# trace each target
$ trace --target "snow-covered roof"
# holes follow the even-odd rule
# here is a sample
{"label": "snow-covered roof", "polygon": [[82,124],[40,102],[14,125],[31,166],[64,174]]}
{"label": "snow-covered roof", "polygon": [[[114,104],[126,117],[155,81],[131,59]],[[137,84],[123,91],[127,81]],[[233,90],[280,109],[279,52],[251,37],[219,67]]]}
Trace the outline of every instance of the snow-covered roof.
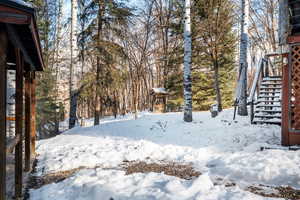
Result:
{"label": "snow-covered roof", "polygon": [[157,94],[168,94],[168,93],[165,88],[152,88],[152,91]]}
{"label": "snow-covered roof", "polygon": [[33,5],[31,3],[25,2],[22,0],[9,0],[11,1],[21,5],[24,6],[28,7],[33,8]]}

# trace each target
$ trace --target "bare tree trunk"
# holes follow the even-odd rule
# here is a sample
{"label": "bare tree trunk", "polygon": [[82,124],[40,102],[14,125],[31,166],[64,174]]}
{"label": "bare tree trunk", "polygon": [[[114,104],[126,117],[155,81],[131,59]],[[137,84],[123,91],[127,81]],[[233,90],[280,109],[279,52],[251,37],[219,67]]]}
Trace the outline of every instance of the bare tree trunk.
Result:
{"label": "bare tree trunk", "polygon": [[247,67],[248,69],[247,55],[248,49],[247,51],[248,45],[248,26],[249,4],[248,0],[241,0],[241,7],[242,11],[241,20],[241,31],[240,52],[240,64],[239,68],[240,74],[240,88],[241,92],[238,101],[238,114],[241,116],[246,116],[248,115],[247,106]]}
{"label": "bare tree trunk", "polygon": [[[55,52],[54,54],[55,58],[53,63],[55,63],[55,85],[56,83],[55,90],[56,90],[55,101],[58,106],[59,103],[59,98],[58,100],[59,94],[59,90],[58,85],[59,76],[60,58],[59,54],[61,37],[61,28],[62,8],[62,0],[58,0],[58,9],[56,25],[56,35]],[[57,135],[59,132],[60,113],[61,112],[55,112],[55,131]]]}
{"label": "bare tree trunk", "polygon": [[[95,108],[94,125],[99,125],[100,123],[101,105],[101,93],[100,95],[101,85],[100,77],[101,69],[101,65],[100,52],[99,52],[98,52],[97,59],[96,79],[96,89]],[[99,0],[98,21],[97,46],[99,51],[100,47],[100,40],[102,39],[101,36],[103,23],[104,7],[105,9],[104,1]]]}
{"label": "bare tree trunk", "polygon": [[185,19],[184,40],[184,89],[184,104],[185,102],[184,109],[184,121],[187,122],[192,122],[192,90],[191,69],[191,62],[192,64],[191,56],[192,52],[191,29],[191,4],[190,0],[185,0]]}
{"label": "bare tree trunk", "polygon": [[138,106],[137,97],[137,83],[133,83],[133,105],[132,103],[134,112],[135,119],[137,119]]}
{"label": "bare tree trunk", "polygon": [[118,102],[117,98],[116,91],[113,91],[113,100],[114,98],[113,103],[113,110],[114,118],[116,119],[117,118],[118,110],[118,103],[116,102]]}
{"label": "bare tree trunk", "polygon": [[71,9],[72,18],[71,29],[71,57],[70,72],[69,85],[70,105],[69,127],[70,129],[74,127],[76,122],[77,96],[75,90],[75,86],[74,79],[75,77],[74,68],[76,68],[77,60],[76,62],[77,56],[77,12],[78,4],[77,0],[72,0]]}
{"label": "bare tree trunk", "polygon": [[219,68],[218,63],[216,60],[214,63],[214,72],[215,86],[216,94],[216,98],[218,105],[218,111],[221,112],[222,110],[222,100],[220,87],[219,76]]}

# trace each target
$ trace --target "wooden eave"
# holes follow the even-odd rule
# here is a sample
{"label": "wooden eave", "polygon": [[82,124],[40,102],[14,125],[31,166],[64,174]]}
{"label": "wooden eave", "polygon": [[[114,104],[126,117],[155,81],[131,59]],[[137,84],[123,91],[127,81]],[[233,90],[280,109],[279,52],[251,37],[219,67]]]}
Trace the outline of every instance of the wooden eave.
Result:
{"label": "wooden eave", "polygon": [[[42,71],[44,68],[44,62],[43,62],[41,46],[35,18],[35,13],[33,8],[26,7],[13,2],[7,1],[0,1],[0,23],[6,24],[11,27],[17,34],[14,35],[20,40],[18,47],[23,46],[22,50],[23,54],[28,54],[27,64],[34,68],[28,70],[35,71]],[[16,46],[14,39],[10,38],[10,43],[14,43],[10,46]],[[16,60],[9,56],[8,60]],[[31,62],[28,62],[30,58]]]}
{"label": "wooden eave", "polygon": [[23,11],[18,10],[14,8],[8,7],[0,4],[0,22],[4,23],[15,24],[30,24],[30,21],[31,15]]}
{"label": "wooden eave", "polygon": [[293,36],[289,36],[287,40],[289,44],[298,43],[300,42],[300,35],[294,36],[296,35],[291,35]]}

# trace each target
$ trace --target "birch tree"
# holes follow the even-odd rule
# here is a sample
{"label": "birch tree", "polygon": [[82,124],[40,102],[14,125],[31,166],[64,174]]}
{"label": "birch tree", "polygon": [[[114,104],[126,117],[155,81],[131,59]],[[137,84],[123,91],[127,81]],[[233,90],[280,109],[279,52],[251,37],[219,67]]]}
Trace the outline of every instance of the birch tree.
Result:
{"label": "birch tree", "polygon": [[[9,70],[8,69],[7,80],[7,113],[9,117],[14,117],[15,115],[15,90],[16,86],[15,77],[15,71]],[[8,123],[8,134],[9,138],[13,138],[15,135],[15,123],[13,120],[9,120]]]}
{"label": "birch tree", "polygon": [[240,51],[239,72],[239,81],[238,86],[240,91],[238,97],[238,114],[241,116],[246,116],[248,115],[247,106],[247,71],[248,65],[247,61],[248,43],[248,27],[249,7],[249,1],[247,0],[241,0],[241,32],[240,47]]}
{"label": "birch tree", "polygon": [[[62,21],[62,0],[58,0],[57,5],[57,11],[56,16],[57,14],[56,23],[56,29],[55,46],[53,64],[52,68],[55,70],[55,84],[56,82],[55,88],[56,92],[55,99],[56,104],[59,105],[58,96],[59,98],[58,80],[60,64],[60,45],[62,37],[61,36],[62,24],[61,19]],[[55,128],[57,133],[59,133],[59,113],[57,112],[55,112]]]}
{"label": "birch tree", "polygon": [[69,86],[70,104],[69,123],[69,128],[73,128],[75,125],[76,119],[77,99],[76,95],[77,93],[75,90],[75,85],[74,81],[75,75],[74,71],[76,70],[77,56],[77,18],[78,4],[77,0],[71,0],[71,42],[71,58],[69,78]]}
{"label": "birch tree", "polygon": [[184,121],[187,122],[192,122],[192,89],[191,70],[191,62],[192,64],[191,57],[192,52],[191,29],[191,1],[189,0],[185,0],[185,15],[184,36],[184,75],[183,79],[184,83]]}

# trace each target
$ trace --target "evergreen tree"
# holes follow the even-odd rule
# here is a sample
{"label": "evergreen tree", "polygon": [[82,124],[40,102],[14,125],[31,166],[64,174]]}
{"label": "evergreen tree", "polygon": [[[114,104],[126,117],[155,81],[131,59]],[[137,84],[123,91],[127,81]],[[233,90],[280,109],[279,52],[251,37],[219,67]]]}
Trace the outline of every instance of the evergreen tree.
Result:
{"label": "evergreen tree", "polygon": [[[235,86],[236,75],[235,64],[235,47],[237,38],[233,31],[234,22],[233,9],[233,5],[231,1],[227,0],[198,0],[193,2],[192,11],[192,42],[193,54],[192,58],[193,68],[192,77],[193,85],[192,89],[193,93],[193,110],[209,110],[210,106],[217,103],[220,111],[224,108],[228,108],[232,106],[233,102],[233,89]],[[172,94],[168,102],[168,106],[171,110],[176,111],[180,108],[183,103],[181,82],[182,84],[182,72],[180,64],[180,60],[182,60],[183,51],[182,47],[173,52],[174,57],[172,61],[174,70],[170,74],[167,88]],[[182,1],[177,1],[177,6],[173,15],[177,16],[179,24],[172,24],[172,30],[173,34],[181,34],[183,30],[183,22],[182,17],[183,5]],[[218,79],[215,78],[218,74]]]}
{"label": "evergreen tree", "polygon": [[37,126],[38,134],[40,138],[45,138],[53,136],[58,134],[58,123],[57,114],[64,109],[62,105],[58,105],[56,98],[56,78],[55,74],[56,69],[53,68],[55,60],[54,52],[55,52],[56,27],[57,7],[57,2],[48,0],[30,0],[26,1],[33,4],[37,12],[38,25],[42,48],[43,52],[43,56],[45,64],[45,68],[43,73],[36,73],[37,85],[36,91],[37,101]]}
{"label": "evergreen tree", "polygon": [[[219,112],[223,110],[222,91],[223,84],[230,85],[234,80],[234,58],[236,38],[233,33],[234,20],[232,16],[233,10],[233,3],[229,0],[203,0],[201,1],[196,1],[194,5],[195,12],[195,16],[193,20],[198,25],[194,27],[195,34],[194,35],[194,39],[195,51],[197,51],[197,56],[193,58],[195,63],[201,63],[204,67],[199,66],[202,70],[206,69],[206,73],[209,79],[211,88],[214,88],[213,94],[215,94],[215,102],[217,103]],[[223,76],[226,76],[228,83],[224,82]],[[226,72],[231,75],[230,78],[226,74]],[[205,59],[205,62],[201,61]]]}

